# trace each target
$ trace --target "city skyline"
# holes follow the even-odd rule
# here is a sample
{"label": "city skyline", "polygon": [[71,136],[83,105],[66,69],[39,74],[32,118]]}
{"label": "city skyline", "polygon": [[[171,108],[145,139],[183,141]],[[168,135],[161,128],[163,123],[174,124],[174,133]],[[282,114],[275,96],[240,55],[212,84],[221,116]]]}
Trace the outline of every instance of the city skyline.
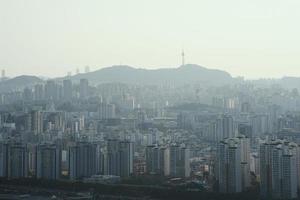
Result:
{"label": "city skyline", "polygon": [[[276,81],[245,81],[233,78],[227,73],[216,70],[211,70],[195,65],[187,64],[179,68],[151,71],[134,69],[123,66],[88,74],[47,80],[26,76],[13,79],[2,78],[0,92],[0,179],[4,188],[13,186],[19,190],[19,181],[26,180],[25,184],[38,184],[36,188],[52,191],[51,182],[65,192],[69,191],[63,187],[68,187],[75,183],[84,191],[94,191],[83,196],[87,197],[103,195],[103,186],[110,190],[109,195],[116,195],[110,189],[121,186],[125,187],[123,192],[118,191],[118,196],[131,196],[131,191],[137,191],[141,200],[148,196],[160,199],[182,199],[180,195],[173,195],[174,190],[187,197],[193,195],[195,199],[232,199],[232,194],[239,199],[297,199],[300,186],[300,105],[299,83],[293,79],[284,79]],[[26,193],[29,199],[36,194],[29,189]],[[147,192],[157,186],[161,192]],[[0,194],[7,194],[6,190],[1,189]],[[58,193],[59,197],[66,194]],[[68,192],[67,196],[74,196]]]}

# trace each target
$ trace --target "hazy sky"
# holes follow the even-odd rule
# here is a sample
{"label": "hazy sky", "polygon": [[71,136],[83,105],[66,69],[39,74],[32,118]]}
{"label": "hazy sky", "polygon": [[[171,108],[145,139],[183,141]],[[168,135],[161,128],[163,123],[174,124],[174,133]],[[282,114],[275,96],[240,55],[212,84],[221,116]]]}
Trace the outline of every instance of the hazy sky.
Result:
{"label": "hazy sky", "polygon": [[5,68],[9,77],[21,74],[34,74],[48,76],[60,76],[79,68],[83,71],[85,65],[89,65],[93,70],[103,67],[122,63],[127,65],[152,69],[162,67],[177,67],[181,64],[180,52],[183,47],[186,53],[186,62],[199,64],[203,66],[225,70],[229,72],[234,76],[241,75],[248,78],[267,77],[279,77],[287,75],[300,76],[300,0],[295,0],[0,0],[0,69]]}

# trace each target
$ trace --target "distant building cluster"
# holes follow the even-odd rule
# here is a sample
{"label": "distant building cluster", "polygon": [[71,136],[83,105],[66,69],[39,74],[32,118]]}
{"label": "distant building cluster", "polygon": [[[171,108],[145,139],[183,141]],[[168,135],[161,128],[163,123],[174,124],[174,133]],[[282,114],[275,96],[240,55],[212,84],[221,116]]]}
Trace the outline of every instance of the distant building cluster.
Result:
{"label": "distant building cluster", "polygon": [[148,146],[146,148],[146,172],[150,174],[154,174],[158,175],[176,177],[189,177],[190,175],[190,153],[188,148],[180,146],[176,144],[171,144],[171,145],[167,147],[163,146],[159,147],[154,145]]}
{"label": "distant building cluster", "polygon": [[[25,144],[10,142],[3,142],[0,144],[1,148],[0,161],[0,176],[11,179],[31,177],[35,177],[39,179],[57,180],[62,179],[64,175],[71,180],[80,180],[91,177],[95,175],[113,175],[121,177],[129,177],[133,172],[133,145],[131,142],[115,140],[115,141],[121,149],[117,149],[116,155],[102,152],[99,144],[88,142],[78,142],[67,144],[67,151],[63,151],[63,145],[61,144],[46,143],[32,144]],[[111,152],[110,145],[111,141],[108,141],[107,152]]]}
{"label": "distant building cluster", "polygon": [[[203,190],[224,193],[238,193],[257,192],[262,199],[297,199],[300,187],[300,96],[297,88],[281,87],[275,84],[269,84],[236,81],[228,85],[209,85],[205,82],[197,83],[178,84],[167,81],[163,84],[129,84],[113,82],[96,84],[94,79],[83,78],[82,73],[74,76],[44,81],[19,87],[6,85],[7,89],[0,86],[0,177],[9,179],[30,178],[53,180],[80,181],[87,183],[115,184],[123,181],[157,179],[169,186],[178,186],[198,191]],[[93,73],[86,67],[86,74]]]}

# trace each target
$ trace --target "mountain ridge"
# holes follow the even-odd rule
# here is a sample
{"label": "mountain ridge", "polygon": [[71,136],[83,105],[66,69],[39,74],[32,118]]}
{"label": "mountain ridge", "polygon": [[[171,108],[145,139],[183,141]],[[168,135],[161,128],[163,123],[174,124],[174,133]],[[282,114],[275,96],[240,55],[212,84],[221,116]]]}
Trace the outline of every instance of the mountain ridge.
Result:
{"label": "mountain ridge", "polygon": [[[166,84],[172,84],[177,85],[197,83],[208,86],[217,86],[236,83],[244,79],[233,78],[228,72],[216,69],[211,69],[195,64],[187,64],[174,68],[169,67],[154,69],[137,68],[126,65],[116,65],[99,69],[88,73],[82,73],[74,75],[70,77],[60,77],[54,78],[51,80],[61,81],[65,79],[70,79],[75,82],[79,82],[81,78],[88,79],[91,84],[95,85],[103,83],[111,83],[115,82],[129,84],[157,85]],[[8,79],[3,79],[0,83],[0,92],[4,92],[16,90],[21,90],[27,87],[31,87],[35,84],[45,82],[45,80],[36,76],[26,75],[23,75]],[[285,76],[279,79],[264,79],[250,80],[248,81],[258,85],[265,85],[278,84],[287,88],[299,88],[300,84],[300,77]]]}
{"label": "mountain ridge", "polygon": [[210,69],[203,67],[199,65],[191,64],[186,65],[175,68],[166,68],[152,69],[136,68],[126,65],[116,65],[109,67],[104,68],[91,72],[82,74],[78,74],[70,77],[63,77],[58,79],[64,79],[68,78],[74,81],[78,81],[83,78],[87,79],[95,84],[111,82],[118,82],[130,84],[156,84],[171,83],[175,84],[196,83],[202,83],[212,85],[226,84],[235,80],[228,72],[220,70]]}
{"label": "mountain ridge", "polygon": [[30,87],[34,85],[34,84],[41,83],[44,81],[36,76],[28,75],[22,75],[20,76],[19,76],[1,81],[0,84],[0,92],[4,92],[16,90],[21,90],[25,88],[26,87]]}

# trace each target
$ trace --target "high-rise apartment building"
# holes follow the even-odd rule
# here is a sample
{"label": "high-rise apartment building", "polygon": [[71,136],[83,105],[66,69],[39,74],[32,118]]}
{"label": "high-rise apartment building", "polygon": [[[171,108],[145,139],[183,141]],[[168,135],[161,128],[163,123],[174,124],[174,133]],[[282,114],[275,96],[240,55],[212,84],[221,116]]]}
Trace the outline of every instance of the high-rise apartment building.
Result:
{"label": "high-rise apartment building", "polygon": [[29,123],[31,123],[31,125],[27,127],[31,127],[31,130],[34,135],[37,135],[42,133],[43,131],[43,113],[41,111],[37,110],[32,110],[30,113],[30,120],[26,121]]}
{"label": "high-rise apartment building", "polygon": [[159,147],[154,145],[150,145],[146,147],[145,155],[146,159],[146,172],[149,174],[165,175],[165,166],[167,165],[166,160],[166,148],[164,147]]}
{"label": "high-rise apartment building", "polygon": [[79,91],[79,95],[80,99],[87,99],[89,94],[89,83],[87,79],[82,79],[80,80]]}
{"label": "high-rise apartment building", "polygon": [[7,165],[8,163],[7,167],[8,171],[7,176],[9,178],[15,179],[16,178],[23,178],[28,176],[28,155],[27,146],[22,144],[17,143],[15,144],[9,144],[8,150]]}
{"label": "high-rise apartment building", "polygon": [[114,104],[100,103],[99,108],[99,118],[100,120],[107,119],[112,119],[116,117],[115,110],[115,106]]}
{"label": "high-rise apartment building", "polygon": [[63,98],[65,101],[69,101],[71,100],[73,96],[73,92],[72,81],[68,79],[66,80],[64,80],[63,83]]}
{"label": "high-rise apartment building", "polygon": [[172,177],[189,177],[190,175],[190,160],[189,162],[190,157],[190,153],[188,148],[184,147],[182,147],[176,144],[171,144],[166,151],[166,159],[169,160],[165,162],[166,164],[167,172],[169,172],[166,174]]}
{"label": "high-rise apartment building", "polygon": [[7,177],[8,175],[8,163],[9,149],[9,145],[7,143],[3,142],[1,142],[0,145],[0,177]]}
{"label": "high-rise apartment building", "polygon": [[86,177],[89,177],[96,174],[97,172],[97,145],[95,144],[90,143],[86,142],[77,142],[77,143],[69,147],[69,175],[71,180],[74,180]]}
{"label": "high-rise apartment building", "polygon": [[281,140],[273,140],[265,142],[260,145],[260,184],[261,190],[260,188],[262,198],[283,199],[293,199],[297,198],[297,191],[299,171],[298,156],[297,158],[298,145]]}
{"label": "high-rise apartment building", "polygon": [[247,188],[250,184],[250,145],[249,139],[243,136],[233,138],[228,138],[223,140],[219,143],[218,150],[218,163],[217,172],[218,176],[217,178],[219,182],[219,191],[225,193],[236,193],[241,192]]}
{"label": "high-rise apartment building", "polygon": [[46,100],[57,100],[58,98],[57,83],[56,85],[55,81],[51,80],[48,80],[45,85],[45,96]]}
{"label": "high-rise apartment building", "polygon": [[115,175],[123,177],[127,177],[131,175],[133,172],[133,155],[134,157],[133,143],[132,143],[128,141],[122,141],[116,140],[112,139],[114,140],[108,140],[107,143],[107,151],[105,157],[105,174],[110,175]]}
{"label": "high-rise apartment building", "polygon": [[49,144],[38,144],[36,148],[36,177],[38,178],[55,180],[56,179],[60,179],[61,175],[61,158],[62,154],[61,152],[61,148],[59,145]]}
{"label": "high-rise apartment building", "polygon": [[225,138],[230,138],[235,137],[235,132],[234,128],[233,117],[229,115],[221,115],[217,120],[216,124],[217,138],[218,138],[217,141],[220,141]]}
{"label": "high-rise apartment building", "polygon": [[45,96],[44,91],[44,86],[41,84],[36,84],[34,87],[34,100],[39,101],[39,100],[43,100]]}

